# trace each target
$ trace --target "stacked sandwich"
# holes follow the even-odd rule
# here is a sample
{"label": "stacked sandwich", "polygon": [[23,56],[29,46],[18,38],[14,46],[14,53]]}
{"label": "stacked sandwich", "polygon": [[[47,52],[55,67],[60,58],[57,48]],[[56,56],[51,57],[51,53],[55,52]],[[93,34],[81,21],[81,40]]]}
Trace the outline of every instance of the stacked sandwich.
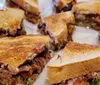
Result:
{"label": "stacked sandwich", "polygon": [[47,68],[47,82],[48,82],[52,85],[100,85],[100,46],[96,46],[85,44],[81,44],[73,42],[69,42],[58,56],[56,59],[49,63],[48,67]]}
{"label": "stacked sandwich", "polygon": [[[58,54],[57,58],[49,63],[47,67],[47,77],[46,81],[51,85],[100,85],[100,55],[99,50],[100,52],[100,46],[96,46],[87,44],[82,44],[74,42],[69,42]],[[86,27],[91,28],[98,31],[100,30],[100,24],[99,19],[100,19],[99,15],[100,9],[100,1],[93,1],[89,2],[83,2],[75,4],[72,8],[72,11],[74,15],[75,19],[77,25]]]}
{"label": "stacked sandwich", "polygon": [[[51,51],[52,49],[55,53],[55,50],[60,51],[55,57],[56,57],[56,59],[50,62],[47,66],[47,75],[46,82],[50,84],[51,85],[100,85],[100,67],[99,69],[100,63],[100,46],[96,46],[87,44],[82,44],[74,42],[73,43],[72,36],[75,29],[75,24],[80,25],[80,23],[82,23],[85,27],[84,22],[89,25],[86,25],[93,28],[96,30],[100,30],[100,22],[99,18],[100,6],[100,1],[94,1],[88,2],[76,3],[76,0],[55,0],[56,4],[55,6],[57,10],[59,13],[48,16],[40,20],[37,27],[40,34],[36,35],[34,34],[30,35],[26,35],[26,30],[24,29],[23,20],[25,18],[25,14],[27,19],[28,20],[32,22],[37,23],[40,18],[37,3],[38,5],[37,0],[12,0],[7,2],[7,6],[5,10],[0,10],[0,85],[32,85],[39,75],[43,70],[48,61],[52,58],[50,49]],[[62,11],[66,11],[65,12],[61,12]],[[24,9],[25,11],[22,10]]]}
{"label": "stacked sandwich", "polygon": [[[23,19],[25,18],[24,15],[24,11],[15,6],[14,4],[7,2],[6,5],[7,5],[6,9],[2,10],[0,10],[0,85],[29,85],[33,84],[36,79],[38,76],[42,71],[47,62],[51,59],[51,56],[49,51],[49,47],[48,45],[50,41],[50,38],[48,36],[36,35],[26,35],[26,30],[24,28]],[[18,1],[20,0],[15,0]]]}

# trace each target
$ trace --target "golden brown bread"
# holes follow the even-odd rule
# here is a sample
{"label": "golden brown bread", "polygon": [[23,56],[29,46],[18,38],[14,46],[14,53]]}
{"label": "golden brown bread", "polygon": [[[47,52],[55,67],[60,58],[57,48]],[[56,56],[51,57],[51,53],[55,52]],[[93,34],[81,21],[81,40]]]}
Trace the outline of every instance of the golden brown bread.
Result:
{"label": "golden brown bread", "polygon": [[75,22],[74,19],[74,15],[70,12],[64,12],[56,14],[55,14],[44,18],[44,22],[46,25],[46,29],[53,38],[54,36],[55,42],[58,46],[59,48],[63,46],[63,43],[64,45],[67,41],[68,43],[68,38],[70,35],[68,33],[70,29],[73,29],[71,32],[72,33],[74,29],[73,28],[75,27],[71,28],[71,26],[69,29],[69,25],[71,25]]}
{"label": "golden brown bread", "polygon": [[[71,23],[71,24],[74,24],[75,22],[73,13],[69,11],[68,12],[62,12],[62,13],[55,14],[44,18],[44,21],[46,24],[48,28],[48,29],[54,29],[55,27],[56,31],[58,31],[57,29],[58,29],[58,24],[57,23],[59,23],[59,26],[62,25],[62,23],[60,24],[59,22],[63,21],[63,23],[70,24]],[[52,28],[52,25],[54,24],[54,28]],[[55,23],[55,24],[54,23]],[[60,28],[59,29],[60,29]]]}
{"label": "golden brown bread", "polygon": [[48,68],[47,71],[47,82],[51,83],[52,84],[61,82],[61,81],[70,79],[82,76],[90,73],[93,72],[100,70],[100,46],[94,46],[85,44],[81,44],[73,42],[69,42],[71,43],[68,43],[62,52],[60,56],[62,57],[59,57],[55,60],[50,63],[47,68]]}
{"label": "golden brown bread", "polygon": [[19,36],[14,38],[10,37],[0,38],[0,63],[4,63],[6,65],[8,64],[9,69],[11,69],[15,70],[17,67],[25,62],[25,60],[29,58],[30,53],[34,53],[35,49],[37,54],[49,41],[49,38],[47,36],[33,35],[25,35],[27,36],[23,35],[25,36]]}
{"label": "golden brown bread", "polygon": [[[1,10],[0,13],[0,28],[2,28],[6,30],[7,29],[11,29],[14,30],[12,29],[16,30],[20,24],[22,20],[24,17],[24,11],[16,8],[8,8],[4,11]],[[16,13],[17,13],[17,14],[16,15]]]}
{"label": "golden brown bread", "polygon": [[12,0],[13,2],[17,4],[25,10],[35,15],[38,15],[39,13],[37,2],[37,0]]}
{"label": "golden brown bread", "polygon": [[10,7],[6,8],[5,10],[1,10],[0,13],[0,35],[4,34],[3,33],[2,31],[5,31],[4,35],[10,35],[15,36],[17,33],[19,29],[20,31],[23,30],[24,32],[23,24],[22,26],[22,21],[24,17],[24,11],[20,9],[14,8],[8,8]]}
{"label": "golden brown bread", "polygon": [[11,0],[18,5],[26,11],[25,13],[26,17],[27,20],[34,23],[37,23],[41,18],[39,14],[41,14],[39,12],[38,5],[38,1],[36,0]]}
{"label": "golden brown bread", "polygon": [[81,14],[100,14],[100,1],[99,0],[97,1],[85,2],[81,2],[74,5],[72,9],[73,12]]}

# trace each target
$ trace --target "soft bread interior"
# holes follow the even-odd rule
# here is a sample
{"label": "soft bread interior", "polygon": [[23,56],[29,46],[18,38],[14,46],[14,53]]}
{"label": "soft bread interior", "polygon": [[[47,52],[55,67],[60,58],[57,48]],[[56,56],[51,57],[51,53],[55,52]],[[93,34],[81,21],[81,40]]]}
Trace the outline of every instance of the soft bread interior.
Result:
{"label": "soft bread interior", "polygon": [[21,22],[24,17],[24,11],[20,9],[14,8],[8,8],[4,10],[1,10],[0,13],[0,28],[2,28],[6,30],[7,29],[11,29],[15,30],[18,29],[19,25],[20,27]]}
{"label": "soft bread interior", "polygon": [[82,44],[70,42],[62,51],[62,52],[58,58],[53,61],[49,63],[48,68],[47,75],[48,79],[47,77],[47,82],[52,83],[58,83],[64,80],[67,80],[68,79],[77,77],[88,74],[88,73],[100,70],[100,46],[95,46],[84,44]]}

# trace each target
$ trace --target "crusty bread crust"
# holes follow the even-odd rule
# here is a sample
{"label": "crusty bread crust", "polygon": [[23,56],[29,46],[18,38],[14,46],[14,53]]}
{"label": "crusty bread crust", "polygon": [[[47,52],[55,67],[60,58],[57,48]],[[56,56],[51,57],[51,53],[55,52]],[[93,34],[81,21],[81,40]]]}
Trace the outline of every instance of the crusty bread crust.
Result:
{"label": "crusty bread crust", "polygon": [[17,8],[13,8],[7,7],[6,10],[1,10],[0,13],[0,36],[9,36],[7,35],[13,36],[17,36],[18,35],[18,31],[20,32],[24,32],[20,34],[25,34],[25,32],[22,22],[24,18],[24,11],[22,10]]}
{"label": "crusty bread crust", "polygon": [[37,5],[37,0],[12,0],[12,1],[21,7],[25,10],[35,15],[39,15],[39,11]]}
{"label": "crusty bread crust", "polygon": [[62,47],[62,46],[64,42],[68,42],[68,30],[72,28],[70,28],[66,27],[70,24],[73,24],[75,22],[74,19],[74,15],[70,12],[63,12],[61,13],[55,14],[44,18],[44,21],[46,25],[46,29],[51,35],[52,36],[54,37],[56,41],[55,41],[58,45],[59,48]]}
{"label": "crusty bread crust", "polygon": [[[71,23],[71,24],[74,24],[75,22],[74,16],[73,13],[71,11],[68,11],[68,12],[62,12],[62,13],[55,14],[44,18],[44,21],[46,24],[48,28],[48,29],[54,29],[55,27],[56,31],[59,31],[59,30],[57,30],[59,26],[62,25],[62,23],[61,24],[59,23],[59,26],[58,26],[58,24],[56,24],[56,23],[63,21],[63,23],[70,24]],[[55,26],[52,28],[53,25]],[[54,24],[55,23],[55,24]],[[60,29],[60,28],[59,29]]]}
{"label": "crusty bread crust", "polygon": [[[100,55],[99,57],[100,46],[95,46],[83,44],[75,43],[70,42],[72,43],[70,43],[67,45],[66,46],[62,52],[62,53],[61,57],[56,60],[55,60],[49,64],[47,68],[48,68],[47,71],[47,82],[48,82],[52,84],[62,82],[60,81],[67,80],[73,78],[82,76],[92,72],[99,71],[100,69]],[[89,54],[90,56],[93,55],[94,55],[93,58],[92,58],[85,60],[88,56],[89,58]],[[73,60],[71,62],[71,59],[75,59]],[[81,60],[82,58],[83,56],[83,60]],[[99,55],[96,55],[97,54]],[[77,60],[78,59],[80,60]]]}
{"label": "crusty bread crust", "polygon": [[10,29],[14,30],[18,29],[19,26],[24,17],[24,11],[20,9],[16,8],[7,8],[7,9],[3,11],[1,9],[0,14],[0,28],[2,28],[6,30],[6,29]]}
{"label": "crusty bread crust", "polygon": [[8,37],[0,38],[0,63],[5,63],[3,64],[10,66],[7,68],[15,70],[18,66],[24,63],[26,59],[28,59],[30,54],[33,53],[35,52],[33,51],[36,51],[36,55],[40,50],[42,50],[45,45],[46,47],[46,45],[49,41],[49,37],[45,36],[35,35],[22,35],[24,36],[19,36],[14,38],[12,37]]}
{"label": "crusty bread crust", "polygon": [[100,1],[90,1],[92,2],[88,1],[90,2],[81,2],[74,5],[72,9],[73,12],[83,14],[100,14]]}

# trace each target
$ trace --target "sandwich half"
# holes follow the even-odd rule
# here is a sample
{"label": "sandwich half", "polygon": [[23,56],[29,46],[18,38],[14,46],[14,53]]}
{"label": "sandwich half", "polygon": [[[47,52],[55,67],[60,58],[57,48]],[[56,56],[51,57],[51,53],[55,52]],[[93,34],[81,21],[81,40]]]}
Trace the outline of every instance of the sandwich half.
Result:
{"label": "sandwich half", "polygon": [[22,35],[24,36],[20,36],[13,38],[15,37],[8,37],[0,38],[0,85],[31,85],[33,84],[35,80],[41,72],[46,63],[50,60],[51,56],[49,54],[48,45],[49,39],[50,41],[49,37],[45,36],[35,35]]}
{"label": "sandwich half", "polygon": [[76,0],[55,0],[55,4],[56,10],[57,12],[66,11],[70,11],[75,3],[76,3]]}
{"label": "sandwich half", "polygon": [[24,29],[23,22],[22,24],[24,16],[24,11],[20,9],[14,8],[10,8],[8,7],[4,10],[0,10],[0,36],[13,36],[24,35],[26,33]]}
{"label": "sandwich half", "polygon": [[64,12],[56,14],[55,14],[44,18],[43,21],[42,21],[38,24],[38,28],[41,33],[45,35],[49,35],[49,36],[51,39],[51,48],[54,49],[59,49],[65,46],[67,42],[71,40],[71,36],[74,30],[74,26],[73,25],[75,21],[74,20],[74,16],[72,12]]}
{"label": "sandwich half", "polygon": [[84,2],[78,3],[73,6],[72,10],[75,15],[76,23],[78,25],[92,28],[98,31],[100,31],[100,1],[98,0],[97,2],[96,0],[94,1]]}
{"label": "sandwich half", "polygon": [[68,44],[59,55],[57,59],[56,59],[50,63],[49,64],[47,68],[47,82],[48,82],[52,85],[100,85],[100,46],[96,46],[85,44],[81,44],[73,42],[72,42],[68,43]]}
{"label": "sandwich half", "polygon": [[36,23],[40,20],[40,15],[38,7],[38,0],[10,0],[12,1],[19,6],[25,10],[26,19],[31,22]]}

